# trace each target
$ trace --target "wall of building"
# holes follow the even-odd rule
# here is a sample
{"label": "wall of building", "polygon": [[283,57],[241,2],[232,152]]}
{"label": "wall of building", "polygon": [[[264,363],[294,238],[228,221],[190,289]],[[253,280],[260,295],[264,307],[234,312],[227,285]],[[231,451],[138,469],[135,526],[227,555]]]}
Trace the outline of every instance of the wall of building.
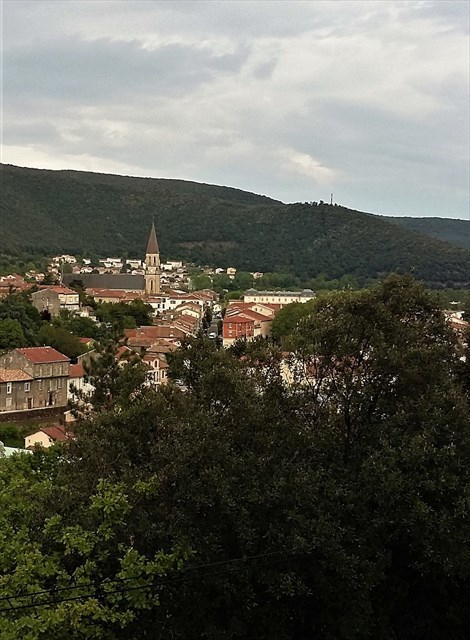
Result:
{"label": "wall of building", "polygon": [[35,307],[40,313],[47,309],[52,316],[59,316],[60,306],[59,296],[56,292],[48,290],[41,290],[31,294],[32,302]]}
{"label": "wall of building", "polygon": [[10,410],[32,409],[56,406],[64,407],[67,403],[67,394],[69,371],[69,362],[32,363],[20,353],[16,351],[12,351],[0,357],[0,366],[11,369],[19,369],[29,374],[33,379],[30,383],[30,391],[25,391],[23,382],[14,384],[20,384],[16,391],[16,407]]}

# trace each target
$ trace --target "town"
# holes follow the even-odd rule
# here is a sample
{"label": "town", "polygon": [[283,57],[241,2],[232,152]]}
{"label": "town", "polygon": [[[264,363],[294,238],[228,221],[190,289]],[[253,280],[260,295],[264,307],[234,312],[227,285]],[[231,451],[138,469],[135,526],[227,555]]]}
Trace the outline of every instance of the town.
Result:
{"label": "town", "polygon": [[[31,450],[38,446],[47,447],[73,436],[74,413],[69,407],[92,392],[86,373],[87,365],[98,356],[95,329],[102,328],[101,336],[112,326],[113,312],[139,305],[142,317],[128,326],[121,325],[121,335],[115,357],[122,365],[132,358],[138,358],[147,369],[147,384],[155,388],[168,383],[168,369],[167,354],[175,351],[186,340],[202,334],[222,348],[230,347],[239,340],[248,341],[270,337],[272,323],[279,311],[288,305],[307,303],[315,299],[315,293],[309,289],[296,291],[247,289],[238,299],[225,299],[210,288],[196,290],[192,288],[188,267],[180,260],[161,261],[156,229],[152,223],[144,260],[111,258],[97,260],[97,266],[93,267],[89,258],[78,259],[70,255],[55,256],[51,261],[47,273],[29,273],[25,277],[14,275],[0,277],[0,300],[19,293],[26,294],[44,322],[60,319],[86,319],[78,326],[84,327],[84,335],[74,336],[80,349],[64,353],[50,344],[9,349],[4,346],[0,354],[0,416],[2,420],[17,421],[26,418],[33,424],[37,415],[39,428],[24,435],[24,449]],[[460,337],[469,327],[461,311],[451,310],[445,312],[448,323]],[[287,351],[282,369],[284,382],[294,379]],[[233,279],[238,271],[233,267],[225,269],[226,277]],[[204,275],[219,274],[225,270],[207,268]],[[96,308],[108,309],[108,323]],[[17,449],[3,445],[3,451],[10,454]],[[254,278],[261,278],[263,273],[253,273]]]}
{"label": "town", "polygon": [[[167,354],[178,348],[184,339],[205,335],[220,347],[227,348],[239,340],[249,341],[270,336],[272,322],[279,310],[292,303],[306,303],[316,298],[313,290],[287,291],[280,290],[260,291],[253,288],[246,290],[241,298],[221,302],[219,294],[210,289],[193,290],[186,266],[181,260],[162,262],[155,227],[152,223],[144,260],[124,260],[116,258],[99,259],[97,268],[91,267],[91,259],[83,258],[80,265],[74,256],[62,255],[52,258],[47,273],[28,273],[25,277],[14,275],[0,277],[0,298],[21,293],[29,294],[31,303],[45,322],[61,318],[83,318],[85,327],[106,325],[97,316],[96,305],[108,307],[114,305],[111,312],[126,305],[141,304],[147,324],[135,323],[134,327],[123,327],[122,338],[116,357],[123,363],[132,357],[140,359],[148,369],[148,384],[154,387],[167,384]],[[97,356],[96,339],[93,335],[79,335],[80,353],[63,353],[51,344],[0,350],[0,417],[13,421],[26,417],[33,421],[37,415],[42,428],[25,435],[24,446],[29,450],[38,445],[47,447],[72,435],[74,417],[69,405],[91,387],[86,381],[86,366]],[[236,268],[225,269],[227,278],[236,278]],[[223,270],[215,268],[204,272],[220,274]],[[3,447],[8,454],[15,448]],[[253,273],[254,278],[262,277],[262,273]]]}

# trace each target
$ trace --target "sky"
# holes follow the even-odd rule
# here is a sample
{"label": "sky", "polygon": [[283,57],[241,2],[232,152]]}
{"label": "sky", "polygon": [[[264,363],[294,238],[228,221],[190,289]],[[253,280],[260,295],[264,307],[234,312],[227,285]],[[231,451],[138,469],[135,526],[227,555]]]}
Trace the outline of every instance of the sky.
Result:
{"label": "sky", "polygon": [[433,216],[468,219],[470,182],[469,45],[469,2],[465,0],[426,1],[316,0],[210,0],[121,0],[0,0],[2,16],[1,49],[1,161],[15,165],[52,169],[74,169],[127,175],[174,178],[231,186],[288,202],[329,200],[359,210],[388,215]]}

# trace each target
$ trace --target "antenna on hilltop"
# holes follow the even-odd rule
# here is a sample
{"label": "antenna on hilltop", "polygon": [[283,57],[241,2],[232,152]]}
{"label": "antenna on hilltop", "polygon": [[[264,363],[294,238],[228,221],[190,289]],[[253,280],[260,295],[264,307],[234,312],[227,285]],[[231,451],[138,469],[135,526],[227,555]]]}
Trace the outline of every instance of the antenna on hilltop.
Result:
{"label": "antenna on hilltop", "polygon": [[333,205],[333,194],[331,194],[330,203],[330,205]]}

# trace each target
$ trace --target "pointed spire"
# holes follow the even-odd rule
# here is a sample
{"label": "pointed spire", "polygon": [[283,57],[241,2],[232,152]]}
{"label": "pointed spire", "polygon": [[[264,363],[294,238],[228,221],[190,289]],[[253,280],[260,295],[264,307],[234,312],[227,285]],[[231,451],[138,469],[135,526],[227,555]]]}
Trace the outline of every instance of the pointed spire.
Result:
{"label": "pointed spire", "polygon": [[155,226],[153,222],[148,242],[146,253],[149,254],[159,254],[159,248],[156,233]]}

